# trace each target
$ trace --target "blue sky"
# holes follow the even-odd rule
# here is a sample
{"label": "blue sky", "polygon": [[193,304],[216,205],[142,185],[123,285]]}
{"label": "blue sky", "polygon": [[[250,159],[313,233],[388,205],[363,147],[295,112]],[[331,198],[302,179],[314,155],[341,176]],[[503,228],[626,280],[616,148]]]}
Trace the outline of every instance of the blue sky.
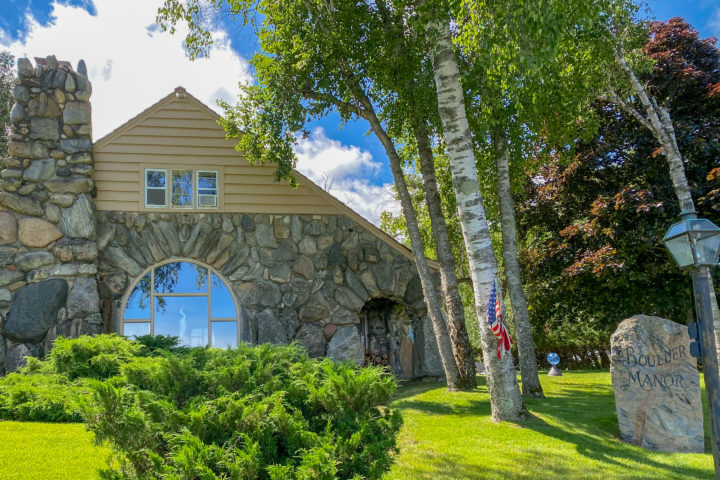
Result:
{"label": "blue sky", "polygon": [[[170,92],[176,85],[183,85],[196,97],[213,107],[217,98],[231,101],[236,98],[238,81],[253,81],[247,61],[257,47],[253,32],[229,21],[215,31],[216,46],[208,59],[191,62],[185,58],[181,44],[182,32],[174,37],[160,31],[154,26],[155,10],[162,0],[0,0],[0,47],[9,49],[17,56],[42,57],[53,54],[76,65],[80,57],[86,60],[93,85],[93,118],[95,139],[101,137]],[[390,192],[391,176],[384,151],[373,135],[367,135],[367,124],[358,121],[340,128],[338,116],[333,115],[312,124],[313,134],[297,148],[300,161],[298,169],[375,223],[381,211],[387,209],[398,211]],[[649,6],[655,19],[666,20],[675,16],[683,16],[700,31],[701,36],[720,36],[720,3],[716,0],[650,0]]]}

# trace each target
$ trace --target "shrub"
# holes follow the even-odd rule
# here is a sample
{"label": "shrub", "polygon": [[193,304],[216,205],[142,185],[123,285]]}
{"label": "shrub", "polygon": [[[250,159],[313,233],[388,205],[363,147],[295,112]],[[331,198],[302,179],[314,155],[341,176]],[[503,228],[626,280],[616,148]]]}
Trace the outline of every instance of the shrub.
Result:
{"label": "shrub", "polygon": [[135,338],[135,340],[145,346],[150,352],[154,352],[158,350],[173,350],[178,346],[179,338],[175,336],[151,335],[143,335]]}
{"label": "shrub", "polygon": [[174,339],[132,341],[113,334],[73,339],[58,339],[47,361],[29,358],[26,367],[0,380],[0,418],[41,421],[85,421],[98,443],[107,442],[114,447],[117,457],[104,477],[118,479],[214,479],[218,478],[287,479],[379,478],[390,466],[401,421],[398,413],[385,407],[395,389],[395,381],[378,370],[312,359],[298,345],[250,347],[244,344],[235,349],[178,348]]}
{"label": "shrub", "polygon": [[379,478],[390,466],[401,420],[397,412],[382,408],[394,391],[395,382],[376,369],[364,369],[346,364],[338,365],[327,359],[321,361],[310,359],[304,350],[294,345],[284,347],[265,345],[254,347],[243,345],[234,350],[192,349],[180,353],[167,352],[155,357],[132,361],[123,366],[121,377],[93,382],[93,396],[85,412],[85,420],[98,442],[108,441],[118,453],[117,478],[320,478]]}
{"label": "shrub", "polygon": [[137,356],[142,349],[142,345],[115,334],[108,335],[84,336],[74,339],[57,338],[50,354],[50,360],[56,372],[67,375],[70,380],[81,377],[103,379],[119,374],[121,366],[133,357]]}
{"label": "shrub", "polygon": [[0,419],[28,421],[71,422],[82,421],[82,401],[89,396],[90,390],[87,380],[91,378],[104,379],[119,375],[123,365],[137,357],[143,350],[143,345],[116,335],[100,335],[98,336],[84,336],[74,339],[57,338],[48,359],[44,360],[28,357],[26,366],[0,379]]}

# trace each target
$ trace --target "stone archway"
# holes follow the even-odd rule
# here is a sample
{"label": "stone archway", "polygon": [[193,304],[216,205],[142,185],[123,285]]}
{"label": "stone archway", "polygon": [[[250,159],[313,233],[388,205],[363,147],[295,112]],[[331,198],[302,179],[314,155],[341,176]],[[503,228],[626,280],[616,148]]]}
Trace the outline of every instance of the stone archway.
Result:
{"label": "stone archway", "polygon": [[403,303],[384,297],[370,299],[364,306],[359,316],[361,321],[360,325],[364,351],[364,364],[384,367],[391,371],[396,377],[409,379],[419,375],[418,355],[419,349],[415,347],[416,332],[422,328],[419,324],[419,319],[412,319]]}

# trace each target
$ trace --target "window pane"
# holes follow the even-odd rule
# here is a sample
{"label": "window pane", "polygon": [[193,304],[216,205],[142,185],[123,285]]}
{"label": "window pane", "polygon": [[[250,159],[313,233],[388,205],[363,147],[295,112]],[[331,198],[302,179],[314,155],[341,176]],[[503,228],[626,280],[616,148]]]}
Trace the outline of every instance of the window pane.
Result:
{"label": "window pane", "polygon": [[171,204],[174,206],[192,206],[192,170],[172,170],[171,199]]}
{"label": "window pane", "polygon": [[123,336],[130,338],[135,338],[141,336],[150,334],[150,322],[144,323],[124,323],[123,328]]}
{"label": "window pane", "polygon": [[150,319],[150,273],[148,272],[137,284],[131,293],[128,299],[124,314],[124,319]]}
{"label": "window pane", "polygon": [[217,194],[217,172],[199,171],[198,174],[198,190],[205,194]]}
{"label": "window pane", "polygon": [[166,170],[146,170],[146,187],[159,187],[164,188],[166,184]]}
{"label": "window pane", "polygon": [[183,346],[204,346],[208,344],[208,310],[207,297],[155,297],[154,330],[155,335],[175,336],[179,337],[179,344]]}
{"label": "window pane", "polygon": [[212,322],[212,346],[219,348],[233,348],[237,346],[237,322]]}
{"label": "window pane", "polygon": [[236,311],[233,299],[229,291],[225,285],[217,276],[213,274],[212,277],[211,314],[213,318],[236,318]]}
{"label": "window pane", "polygon": [[156,293],[198,293],[207,292],[207,269],[199,265],[186,262],[173,262],[155,268],[154,288]]}
{"label": "window pane", "polygon": [[166,206],[165,197],[165,189],[154,189],[148,188],[146,191],[146,205],[151,206]]}

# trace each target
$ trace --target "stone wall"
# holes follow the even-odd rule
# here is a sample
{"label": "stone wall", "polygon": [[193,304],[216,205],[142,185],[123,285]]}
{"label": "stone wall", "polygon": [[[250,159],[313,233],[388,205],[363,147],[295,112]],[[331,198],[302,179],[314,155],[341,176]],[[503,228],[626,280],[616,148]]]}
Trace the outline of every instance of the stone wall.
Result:
{"label": "stone wall", "polygon": [[220,272],[230,284],[242,308],[241,339],[247,342],[283,344],[295,340],[306,346],[313,356],[328,356],[338,360],[351,359],[360,364],[365,360],[359,313],[370,299],[383,298],[390,300],[403,309],[413,326],[413,349],[405,350],[415,364],[410,376],[437,375],[442,373],[430,322],[426,314],[420,283],[412,261],[345,216],[194,213],[144,213],[99,211],[97,215],[99,256],[98,263],[100,290],[103,303],[110,308],[115,331],[119,331],[123,297],[144,272],[155,264],[172,259],[196,260],[211,266]]}
{"label": "stone wall", "polygon": [[100,313],[96,281],[95,215],[92,194],[94,185],[91,176],[93,170],[89,97],[91,88],[84,62],[80,61],[75,72],[67,62],[58,62],[53,55],[43,59],[36,59],[36,67],[27,59],[18,59],[18,73],[13,92],[15,103],[12,109],[9,142],[9,157],[4,159],[0,187],[0,334],[0,372],[13,370],[24,363],[23,355],[42,355],[57,335],[72,336],[105,331]]}

